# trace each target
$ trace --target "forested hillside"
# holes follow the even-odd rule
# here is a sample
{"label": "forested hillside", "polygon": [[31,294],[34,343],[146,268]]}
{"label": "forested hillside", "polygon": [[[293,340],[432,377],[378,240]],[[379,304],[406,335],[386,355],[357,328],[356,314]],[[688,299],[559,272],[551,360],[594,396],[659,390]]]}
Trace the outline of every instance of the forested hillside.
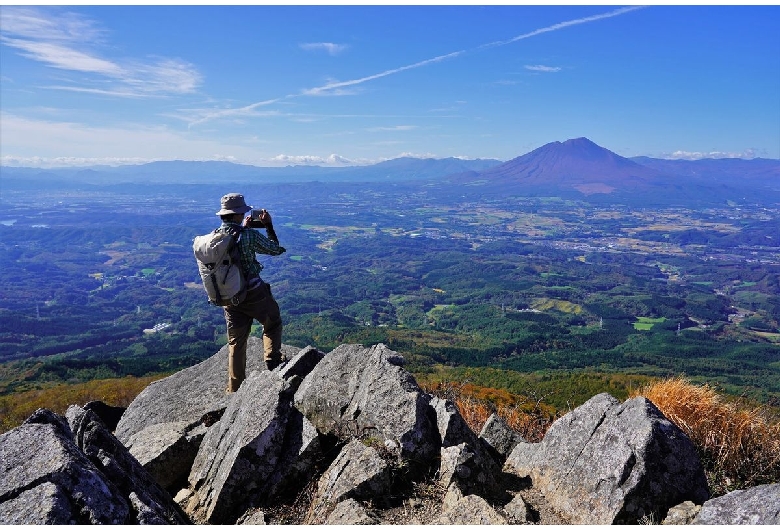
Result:
{"label": "forested hillside", "polygon": [[[444,193],[429,185],[305,184],[249,186],[242,190],[252,204],[270,209],[286,255],[263,258],[265,279],[271,283],[285,320],[284,342],[299,347],[311,344],[326,351],[342,343],[385,344],[407,355],[416,374],[439,374],[544,397],[559,407],[580,403],[600,389],[620,388],[623,393],[651,378],[684,374],[696,382],[708,382],[729,393],[775,404],[780,396],[780,254],[775,238],[780,231],[777,212],[768,206],[737,204],[702,210],[590,204],[582,201],[511,196],[490,200]],[[3,196],[0,230],[0,257],[9,272],[0,279],[0,393],[9,394],[65,382],[169,373],[212,355],[224,342],[223,311],[206,303],[191,251],[192,238],[217,226],[215,213],[223,188],[152,185],[105,187],[99,192],[52,189],[42,194],[40,212],[19,207],[24,190]]]}

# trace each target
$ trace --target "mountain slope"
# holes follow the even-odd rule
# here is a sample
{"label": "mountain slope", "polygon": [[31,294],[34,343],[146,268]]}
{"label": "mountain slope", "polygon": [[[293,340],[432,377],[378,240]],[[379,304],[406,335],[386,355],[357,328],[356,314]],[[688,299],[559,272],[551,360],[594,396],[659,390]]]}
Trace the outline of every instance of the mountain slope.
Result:
{"label": "mountain slope", "polygon": [[780,161],[764,159],[752,160],[722,160],[680,161],[655,159],[644,157],[628,159],[597,145],[585,137],[559,142],[552,142],[526,154],[487,170],[466,172],[448,177],[444,190],[447,186],[456,188],[458,193],[463,193],[464,186],[479,193],[483,197],[512,195],[561,197],[599,202],[622,202],[635,205],[665,205],[698,206],[721,203],[726,201],[771,203],[780,201]]}
{"label": "mountain slope", "polygon": [[[636,163],[599,146],[586,138],[578,138],[560,142],[549,143],[525,155],[518,157],[498,166],[478,173],[476,178],[487,181],[491,184],[516,187],[569,190],[576,190],[585,195],[597,193],[610,193],[619,190],[647,188],[660,180],[664,180],[663,174],[659,171]],[[463,175],[466,179],[475,178],[473,174],[471,176]]]}

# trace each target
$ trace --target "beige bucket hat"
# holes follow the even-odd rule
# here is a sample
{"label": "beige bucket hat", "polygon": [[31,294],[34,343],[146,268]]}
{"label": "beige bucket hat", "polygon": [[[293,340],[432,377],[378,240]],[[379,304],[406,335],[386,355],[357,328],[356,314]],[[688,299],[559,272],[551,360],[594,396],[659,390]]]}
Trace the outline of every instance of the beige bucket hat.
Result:
{"label": "beige bucket hat", "polygon": [[221,199],[221,210],[215,213],[219,216],[230,214],[243,214],[251,210],[253,207],[247,205],[243,195],[236,193],[231,193],[224,195]]}

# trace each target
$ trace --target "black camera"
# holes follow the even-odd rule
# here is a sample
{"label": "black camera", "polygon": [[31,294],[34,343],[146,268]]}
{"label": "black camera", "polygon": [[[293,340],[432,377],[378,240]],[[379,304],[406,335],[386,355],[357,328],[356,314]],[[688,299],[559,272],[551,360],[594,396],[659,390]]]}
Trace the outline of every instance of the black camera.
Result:
{"label": "black camera", "polygon": [[260,220],[262,214],[265,210],[261,209],[257,210],[253,208],[250,215],[251,219],[247,224],[248,227],[257,228],[264,228],[265,224]]}

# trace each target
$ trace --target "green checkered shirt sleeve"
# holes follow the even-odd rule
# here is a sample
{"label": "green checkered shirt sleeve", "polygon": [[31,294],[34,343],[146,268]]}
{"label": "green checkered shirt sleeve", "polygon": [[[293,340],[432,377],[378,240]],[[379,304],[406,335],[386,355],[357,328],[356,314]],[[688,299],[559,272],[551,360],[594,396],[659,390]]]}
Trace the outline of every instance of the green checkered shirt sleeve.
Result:
{"label": "green checkered shirt sleeve", "polygon": [[264,266],[256,260],[255,254],[265,254],[275,256],[283,253],[285,249],[256,230],[251,228],[245,228],[242,233],[239,246],[242,264],[249,277],[258,275]]}

